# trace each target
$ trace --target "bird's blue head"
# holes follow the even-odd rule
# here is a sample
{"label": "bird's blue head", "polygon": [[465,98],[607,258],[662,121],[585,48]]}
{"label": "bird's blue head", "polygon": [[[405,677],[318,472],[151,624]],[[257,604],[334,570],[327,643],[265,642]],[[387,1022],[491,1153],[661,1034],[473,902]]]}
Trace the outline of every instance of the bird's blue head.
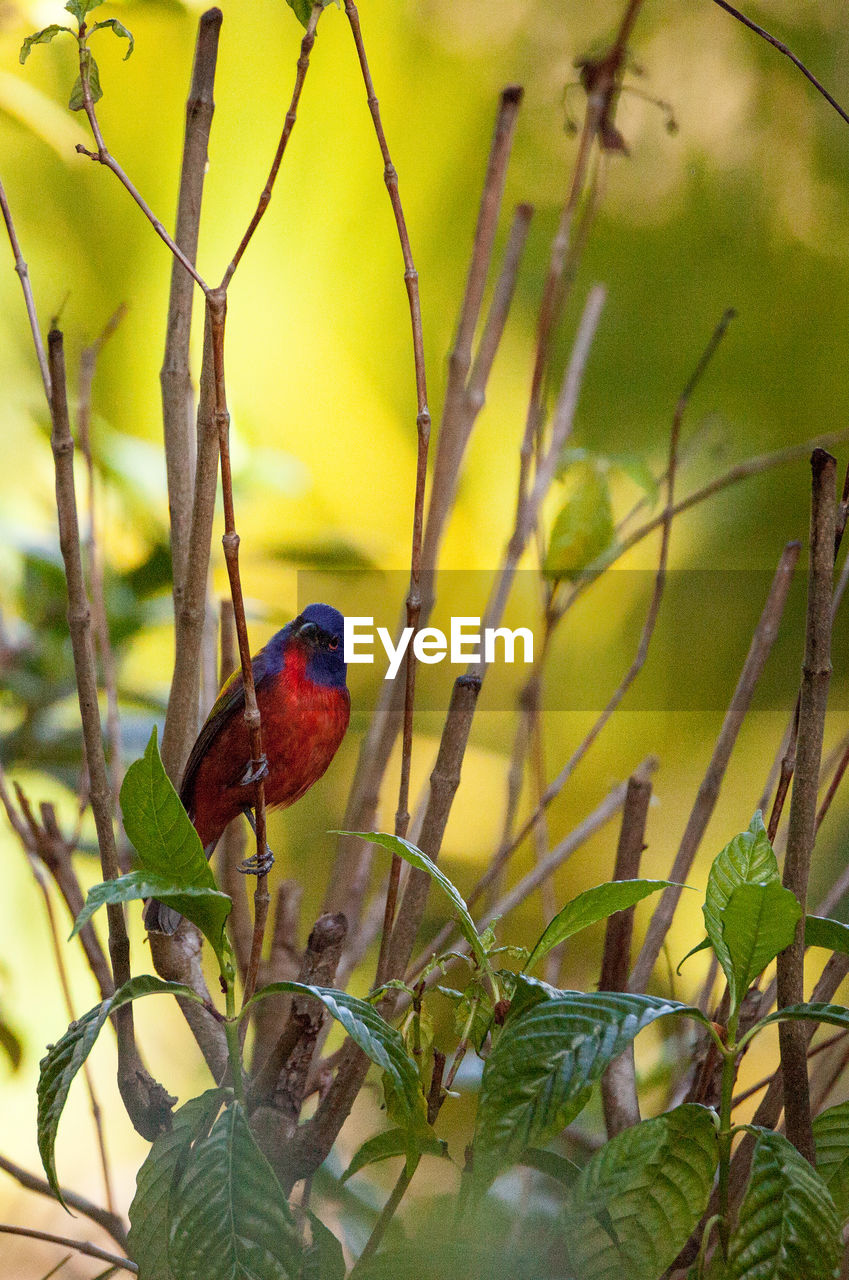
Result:
{"label": "bird's blue head", "polygon": [[346,664],[344,656],[344,621],[341,612],[326,604],[316,603],[308,606],[286,629],[290,642],[294,641],[307,649],[306,676],[315,683],[331,687],[344,687],[346,683]]}

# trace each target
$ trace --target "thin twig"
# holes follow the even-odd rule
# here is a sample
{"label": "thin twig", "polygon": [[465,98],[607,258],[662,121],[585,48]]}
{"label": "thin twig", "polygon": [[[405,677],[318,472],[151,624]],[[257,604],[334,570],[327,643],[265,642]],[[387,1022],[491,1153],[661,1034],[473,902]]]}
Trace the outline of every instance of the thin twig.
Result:
{"label": "thin twig", "polygon": [[[715,805],[736,738],[749,707],[758,681],[775,640],[788,595],[800,548],[798,543],[789,543],[784,549],[775,573],[766,602],[752,637],[749,650],[671,869],[669,879],[680,885],[686,880]],[[682,891],[680,887],[670,887],[664,891],[652,917],[643,945],[633,969],[629,985],[631,991],[644,991],[661,949]]]}
{"label": "thin twig", "polygon": [[[418,279],[399,191],[398,176],[389,151],[363,40],[358,10],[353,0],[345,0],[345,10],[353,36],[373,124],[384,165],[384,179],[391,203],[402,252],[412,331],[417,408],[416,424],[417,450],[409,589],[406,604],[406,625],[414,630],[418,628],[422,604],[420,586],[425,492],[431,421],[428,405],[423,332]],[[405,687],[400,777],[394,834],[406,837],[409,822],[409,791],[412,751],[416,664],[412,650],[408,647],[405,657]],[[375,980],[377,986],[385,982],[402,859],[393,854],[387,893],[383,930]]]}
{"label": "thin twig", "polygon": [[133,1273],[138,1273],[138,1265],[127,1258],[115,1255],[89,1242],[84,1242],[34,1229],[4,1224],[0,1224],[0,1233],[34,1239],[60,1245],[87,1256],[111,1263],[115,1266]]}
{"label": "thin twig", "polygon": [[[827,698],[831,672],[830,654],[836,510],[835,459],[822,449],[812,455],[812,498],[807,622],[795,767],[783,881],[800,901],[802,912],[792,945],[779,954],[777,961],[777,986],[779,1007],[804,1001],[804,921],[811,856],[815,838],[820,766]],[[813,1165],[815,1159],[804,1038],[792,1030],[795,1024],[780,1023],[779,1032],[787,1137]]]}
{"label": "thin twig", "polygon": [[[124,1223],[120,1216],[93,1203],[70,1189],[62,1188],[62,1198],[68,1206],[92,1220],[112,1237],[120,1247],[126,1247],[127,1231]],[[55,1203],[55,1193],[46,1180],[21,1167],[4,1156],[0,1154],[0,1168],[11,1176],[25,1189],[46,1197]]]}
{"label": "thin twig", "polygon": [[[633,774],[628,782],[613,875],[614,881],[636,879],[639,875],[645,836],[645,829],[652,789],[650,778]],[[640,1121],[633,1052],[627,1051],[612,1062],[601,1079],[601,1092],[606,1129],[609,1138]],[[603,991],[627,991],[635,908],[616,913],[608,919],[602,958],[599,988]]]}
{"label": "thin twig", "polygon": [[318,0],[312,7],[306,30],[301,42],[294,88],[280,138],[266,184],[260,196],[258,204],[250,223],[223,277],[220,288],[226,289],[270,202],[274,186],[290,136],[296,122],[298,105],[309,66],[310,56],[316,37],[316,28],[323,9],[323,0]]}
{"label": "thin twig", "polygon": [[717,5],[762,38],[790,60],[833,108],[845,123],[849,124],[849,115],[809,70],[801,60],[790,50],[788,46],[747,17],[725,0],[713,0]]}
{"label": "thin twig", "polygon": [[[74,446],[69,423],[62,333],[54,329],[47,335],[51,384],[51,444],[55,461],[57,506],[60,542],[68,591],[68,619],[83,732],[86,761],[90,779],[89,797],[96,826],[103,880],[116,879],[120,873],[112,821],[114,806],[105,761],[97,694],[90,611],[84,583],[73,471]],[[115,1013],[119,1055],[118,1087],[134,1126],[150,1141],[170,1125],[170,1107],[174,1101],[143,1067],[135,1043],[131,1003]],[[130,978],[129,945],[122,907],[118,904],[107,906],[110,954],[115,985],[120,986]]]}
{"label": "thin twig", "polygon": [[50,376],[47,358],[37,316],[37,312],[27,266],[22,254],[15,229],[10,208],[4,187],[0,181],[0,206],[15,261],[15,270],[19,277],[23,293],[32,336],[46,398],[49,405],[51,394]]}

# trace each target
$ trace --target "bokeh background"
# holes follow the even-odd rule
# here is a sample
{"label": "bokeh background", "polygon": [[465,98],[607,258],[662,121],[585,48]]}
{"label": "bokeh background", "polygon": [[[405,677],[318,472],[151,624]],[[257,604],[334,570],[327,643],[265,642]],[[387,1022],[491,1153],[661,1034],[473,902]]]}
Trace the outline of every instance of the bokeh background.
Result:
{"label": "bokeh background", "polygon": [[[633,455],[662,471],[673,404],[719,316],[731,304],[739,314],[689,409],[682,494],[743,458],[847,426],[846,300],[849,291],[849,130],[786,60],[706,0],[655,0],[642,12],[632,43],[634,89],[670,103],[678,132],[643,95],[624,93],[617,118],[631,153],[608,162],[605,194],[557,343],[560,370],[589,284],[603,281],[609,296],[586,376],[574,442],[601,455]],[[409,545],[415,453],[415,395],[401,258],[345,16],[331,7],[323,16],[297,123],[271,207],[230,289],[227,365],[243,575],[255,647],[296,612],[300,592],[352,598],[375,598],[375,573],[399,600]],[[498,92],[509,81],[526,87],[503,208],[529,200],[536,208],[512,314],[474,436],[444,548],[445,602],[457,613],[497,564],[510,527],[538,304],[550,243],[576,152],[568,124],[582,115],[573,62],[612,36],[622,4],[573,0],[367,0],[361,18],[420,276],[431,405],[437,422]],[[138,755],[168,691],[172,637],[167,572],[167,517],[158,384],[170,268],[169,256],[112,175],[73,152],[85,123],[64,108],[74,75],[72,40],[36,48],[24,69],[17,62],[23,36],[64,16],[58,2],[0,2],[0,166],[44,325],[59,312],[73,361],[122,302],[129,310],[97,366],[93,430],[113,626],[119,638],[126,755]],[[807,536],[808,472],[804,462],[743,483],[677,521],[672,538],[670,587],[646,670],[615,720],[550,811],[550,840],[564,834],[650,751],[660,758],[644,871],[667,873],[783,543]],[[0,373],[3,462],[0,472],[1,731],[5,765],[35,799],[50,799],[71,823],[77,719],[64,640],[48,428],[20,292],[7,248],[0,249]],[[225,4],[199,264],[207,276],[219,276],[253,211],[288,103],[301,29],[282,0]],[[96,50],[105,94],[98,113],[109,145],[166,224],[173,216],[198,5],[140,0],[103,8],[134,32],[136,53],[104,31]],[[2,1151],[36,1169],[34,1080],[41,1051],[67,1024],[39,893],[14,838],[0,828],[0,1001],[24,1048],[17,1073],[0,1064]],[[544,696],[547,772],[557,771],[633,658],[658,545],[649,538],[569,614],[553,652]],[[472,883],[498,838],[513,729],[515,673],[492,671],[444,847],[444,867],[462,888]],[[804,601],[800,583],[756,705],[742,732],[692,882],[702,889],[710,857],[750,819],[797,687]],[[306,872],[305,931],[319,906],[346,793],[382,672],[358,669],[351,731],[329,775],[294,812],[272,819],[273,842],[288,873]],[[764,0],[750,13],[793,47],[840,101],[849,101],[849,18],[842,0]],[[206,1084],[181,1018],[158,1003],[137,1013],[154,1072],[184,1098]],[[119,1104],[108,1035],[91,1060],[105,1113],[118,1202],[128,1204],[144,1149]],[[94,1199],[103,1198],[87,1103],[78,1084],[59,1136],[61,1177]],[[584,847],[556,881],[557,902],[611,874],[615,823]],[[49,1229],[91,1232],[5,1180],[0,1185],[0,1218]],[[414,750],[413,794],[420,794],[434,757],[445,685],[435,681],[423,703]],[[839,795],[821,835],[814,893],[846,862],[847,811]],[[12,1241],[1,1249],[3,1275],[39,1278],[57,1258],[47,1247]],[[700,896],[685,895],[668,948],[674,963],[701,935]],[[568,952],[562,981],[579,987],[597,979],[599,932]],[[830,746],[846,731],[846,647],[838,635]],[[365,1096],[343,1138],[341,1161],[379,1122],[375,1093]],[[539,599],[534,560],[528,559],[510,619],[526,624]],[[534,899],[502,928],[509,941],[533,941],[543,917]],[[67,950],[78,1013],[95,1001],[94,988],[73,947]],[[703,972],[697,957],[679,978],[661,972],[657,988],[692,994]],[[640,495],[619,472],[611,479],[617,516]],[[397,760],[388,774],[380,821],[392,823]],[[640,1062],[649,1077],[665,1051],[648,1035]],[[143,933],[133,920],[134,965],[146,968]],[[63,1274],[96,1275],[96,1264],[74,1258]],[[424,1196],[441,1184],[437,1168],[416,1178]],[[225,591],[225,572],[215,536],[215,590]],[[772,1049],[745,1069],[756,1080]],[[465,1137],[446,1130],[459,1160]]]}

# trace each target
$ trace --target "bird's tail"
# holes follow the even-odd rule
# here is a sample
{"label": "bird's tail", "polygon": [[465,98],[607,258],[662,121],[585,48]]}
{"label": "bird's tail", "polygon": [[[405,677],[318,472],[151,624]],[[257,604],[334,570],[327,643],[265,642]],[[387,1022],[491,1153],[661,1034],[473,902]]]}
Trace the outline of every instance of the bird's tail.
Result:
{"label": "bird's tail", "polygon": [[151,899],[146,902],[143,914],[143,921],[148,932],[156,932],[170,936],[174,934],[184,917],[174,909],[155,899]]}

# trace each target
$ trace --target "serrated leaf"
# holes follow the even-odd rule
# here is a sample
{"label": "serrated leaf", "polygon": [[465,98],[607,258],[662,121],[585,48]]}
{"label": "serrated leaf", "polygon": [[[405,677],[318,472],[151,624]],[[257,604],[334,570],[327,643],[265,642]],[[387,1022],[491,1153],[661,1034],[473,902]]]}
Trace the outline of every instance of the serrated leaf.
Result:
{"label": "serrated leaf", "polygon": [[129,46],[123,60],[127,60],[133,51],[134,47],[134,38],[128,29],[120,22],[117,19],[111,18],[110,19],[97,22],[91,29],[91,33],[104,28],[111,28],[118,37],[128,40]]}
{"label": "serrated leaf", "polygon": [[269,1163],[257,1145],[241,1105],[234,1101],[217,1120],[209,1136],[195,1143],[183,1174],[171,1195],[169,1261],[172,1272],[182,1280],[298,1280],[302,1258],[298,1235],[285,1195]]}
{"label": "serrated leaf", "polygon": [[737,886],[732,892],[721,914],[722,935],[732,969],[726,973],[729,983],[732,1012],[736,1011],[752,982],[780,952],[793,942],[797,922],[801,915],[801,907],[795,895],[776,880],[771,880],[764,884],[745,883]]}
{"label": "serrated leaf", "polygon": [[[216,890],[215,878],[204,854],[200,840],[161,762],[155,726],[143,757],[130,765],[121,788],[120,801],[125,830],[136,851],[141,870],[156,873],[175,886],[185,889],[195,887]],[[187,900],[187,910],[178,909],[199,926],[221,959],[225,913],[221,915],[221,904],[202,896],[195,901]]]}
{"label": "serrated leaf", "polygon": [[59,32],[67,32],[72,35],[76,35],[70,28],[59,24],[52,24],[47,27],[36,32],[24,39],[19,54],[19,61],[23,66],[35,45],[51,42]]}
{"label": "serrated leaf", "polygon": [[822,1112],[813,1119],[813,1134],[815,1142],[817,1170],[828,1189],[836,1208],[842,1226],[849,1218],[849,1102],[843,1102]]}
{"label": "serrated leaf", "polygon": [[719,1153],[714,1114],[707,1108],[693,1104],[685,1104],[657,1118],[646,1120],[621,1132],[604,1145],[583,1168],[574,1183],[566,1205],[564,1235],[572,1272],[583,1280],[656,1280],[670,1265],[699,1222],[710,1198]]}
{"label": "serrated leaf", "polygon": [[807,915],[805,921],[805,945],[825,948],[843,954],[849,955],[849,925],[831,918]]}
{"label": "serrated leaf", "polygon": [[672,882],[660,880],[635,879],[609,882],[584,891],[568,903],[551,921],[533,948],[525,968],[529,971],[555,947],[576,933],[621,910],[627,909],[651,894],[670,886]]}
{"label": "serrated leaf", "polygon": [[766,834],[761,814],[758,810],[747,830],[734,837],[715,858],[709,874],[703,911],[708,937],[733,992],[735,983],[733,962],[724,937],[722,919],[729,900],[735,889],[744,884],[764,884],[780,881],[776,858]]}
{"label": "serrated leaf", "polygon": [[506,1021],[483,1070],[473,1147],[474,1174],[486,1184],[503,1166],[519,1158],[526,1148],[542,1144],[572,1121],[587,1100],[590,1089],[613,1058],[618,1056],[645,1026],[662,1016],[679,1015],[706,1021],[698,1009],[648,995],[559,991],[523,979]]}
{"label": "serrated leaf", "polygon": [[[88,49],[83,49],[81,56],[86,65],[89,88],[92,105],[96,104],[103,96],[99,78],[99,72],[98,65]],[[80,74],[73,85],[69,101],[69,109],[73,111],[83,110],[85,106],[82,78]]]}
{"label": "serrated leaf", "polygon": [[210,886],[175,884],[170,876],[144,870],[126,874],[115,880],[98,883],[89,890],[84,907],[75,921],[71,937],[75,936],[99,908],[105,905],[154,898],[164,902],[195,923],[209,940],[216,952],[220,949],[225,921],[232,908],[232,901],[229,896]]}
{"label": "serrated leaf", "polygon": [[832,1280],[838,1276],[842,1248],[838,1219],[832,1199],[821,1177],[780,1133],[760,1129],[757,1138],[749,1182],[730,1241],[725,1280],[802,1280]]}
{"label": "serrated leaf", "polygon": [[[408,1157],[410,1148],[410,1137],[408,1131],[403,1128],[394,1128],[376,1135],[364,1142],[355,1154],[341,1178],[343,1183],[364,1167],[394,1157],[401,1156]],[[447,1144],[432,1135],[420,1134],[416,1141],[418,1155],[429,1154],[442,1157],[447,1154]]]}
{"label": "serrated leaf", "polygon": [[606,476],[592,464],[579,464],[573,469],[579,472],[578,485],[564,504],[555,520],[550,536],[542,571],[549,578],[574,580],[585,569],[608,549],[614,540],[615,532],[610,494]]}
{"label": "serrated leaf", "polygon": [[112,995],[71,1024],[60,1040],[50,1048],[39,1064],[37,1119],[38,1144],[43,1166],[51,1187],[63,1204],[55,1163],[55,1141],[59,1122],[73,1079],[87,1058],[104,1024],[111,1013],[133,1000],[152,994],[171,994],[200,1002],[200,998],[192,988],[180,983],[165,981],[152,975],[140,975],[127,982]]}
{"label": "serrated leaf", "polygon": [[201,1135],[205,1135],[223,1100],[231,1096],[231,1090],[215,1088],[189,1101],[174,1113],[172,1128],[155,1140],[137,1175],[135,1195],[129,1209],[130,1227],[127,1244],[129,1255],[139,1266],[139,1280],[176,1280],[168,1262],[168,1251],[171,1192],[186,1161],[192,1143]]}
{"label": "serrated leaf", "polygon": [[418,1068],[405,1049],[402,1037],[369,1003],[342,991],[290,981],[268,984],[258,991],[244,1008],[248,1008],[259,1000],[275,994],[308,995],[320,1000],[328,1011],[344,1028],[350,1037],[383,1072],[388,1106],[405,1129],[411,1132],[428,1131],[425,1105]]}
{"label": "serrated leaf", "polygon": [[384,833],[377,833],[336,831],[332,834],[350,835],[383,847],[425,873],[437,884],[452,904],[461,932],[471,948],[480,966],[487,967],[486,951],[463,898],[450,880],[430,858],[414,845],[400,837]]}

